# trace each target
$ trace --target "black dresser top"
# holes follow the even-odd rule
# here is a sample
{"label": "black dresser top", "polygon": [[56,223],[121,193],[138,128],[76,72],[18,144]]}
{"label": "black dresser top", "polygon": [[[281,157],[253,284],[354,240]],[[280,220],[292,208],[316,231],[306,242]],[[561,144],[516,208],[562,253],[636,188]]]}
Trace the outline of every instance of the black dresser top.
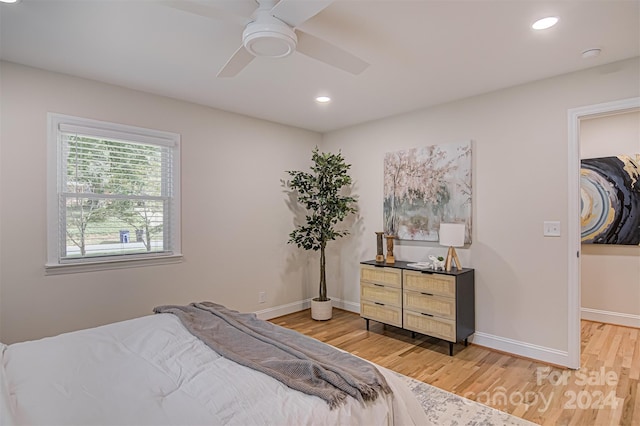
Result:
{"label": "black dresser top", "polygon": [[403,269],[426,273],[435,273],[455,276],[470,272],[475,270],[472,268],[463,268],[459,270],[455,267],[452,267],[451,271],[440,270],[428,269],[416,268],[408,266],[408,264],[417,263],[412,261],[400,261],[396,260],[394,264],[389,264],[385,262],[380,263],[373,260],[359,262],[363,264],[381,267],[387,267],[394,268]]}

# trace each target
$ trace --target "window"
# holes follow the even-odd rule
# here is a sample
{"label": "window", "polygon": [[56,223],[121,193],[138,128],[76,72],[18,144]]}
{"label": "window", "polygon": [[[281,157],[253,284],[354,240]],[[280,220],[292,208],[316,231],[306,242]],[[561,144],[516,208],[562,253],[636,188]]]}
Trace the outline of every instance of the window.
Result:
{"label": "window", "polygon": [[47,270],[51,273],[129,266],[180,260],[179,135],[170,133],[49,113],[48,206],[48,255]]}

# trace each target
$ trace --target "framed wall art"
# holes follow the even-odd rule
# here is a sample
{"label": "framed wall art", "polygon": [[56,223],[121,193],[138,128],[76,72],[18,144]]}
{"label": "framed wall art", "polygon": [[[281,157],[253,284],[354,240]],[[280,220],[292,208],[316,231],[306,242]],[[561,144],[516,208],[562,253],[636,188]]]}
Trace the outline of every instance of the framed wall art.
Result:
{"label": "framed wall art", "polygon": [[448,222],[466,223],[465,244],[471,243],[472,194],[472,154],[471,141],[461,143],[434,145],[387,153],[384,159],[384,230],[386,234],[394,235],[401,240],[438,241],[439,223]]}

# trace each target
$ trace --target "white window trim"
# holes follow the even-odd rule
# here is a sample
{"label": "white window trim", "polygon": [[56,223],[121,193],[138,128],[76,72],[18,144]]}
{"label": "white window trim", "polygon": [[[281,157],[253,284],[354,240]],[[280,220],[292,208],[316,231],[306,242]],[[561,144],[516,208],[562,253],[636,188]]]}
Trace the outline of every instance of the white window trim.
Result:
{"label": "white window trim", "polygon": [[[46,275],[74,273],[175,263],[182,261],[181,244],[181,228],[180,213],[181,209],[180,188],[180,138],[179,134],[65,115],[54,113],[47,113],[47,119],[48,127],[47,146],[47,260],[45,264]],[[60,262],[60,253],[58,229],[59,218],[58,199],[58,160],[61,153],[58,135],[61,126],[68,129],[73,128],[90,128],[92,133],[104,137],[121,139],[124,133],[130,141],[147,142],[152,141],[157,144],[176,147],[173,154],[173,181],[174,185],[173,198],[175,209],[172,216],[173,253],[169,254],[117,257],[110,258],[80,259],[75,262]]]}

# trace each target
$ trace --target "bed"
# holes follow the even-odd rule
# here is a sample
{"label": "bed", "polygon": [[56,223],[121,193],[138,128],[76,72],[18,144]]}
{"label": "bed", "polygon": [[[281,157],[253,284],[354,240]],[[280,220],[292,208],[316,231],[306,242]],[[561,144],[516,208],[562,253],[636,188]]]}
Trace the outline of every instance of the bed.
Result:
{"label": "bed", "polygon": [[274,378],[222,356],[189,331],[178,316],[171,313],[159,313],[126,321],[38,340],[0,346],[2,357],[0,372],[0,420],[2,425],[24,424],[73,425],[305,425],[317,424],[338,425],[393,425],[428,424],[424,411],[403,381],[394,373],[376,365],[392,392],[381,394],[374,400],[365,402],[349,397],[333,408],[323,399],[290,388]]}

